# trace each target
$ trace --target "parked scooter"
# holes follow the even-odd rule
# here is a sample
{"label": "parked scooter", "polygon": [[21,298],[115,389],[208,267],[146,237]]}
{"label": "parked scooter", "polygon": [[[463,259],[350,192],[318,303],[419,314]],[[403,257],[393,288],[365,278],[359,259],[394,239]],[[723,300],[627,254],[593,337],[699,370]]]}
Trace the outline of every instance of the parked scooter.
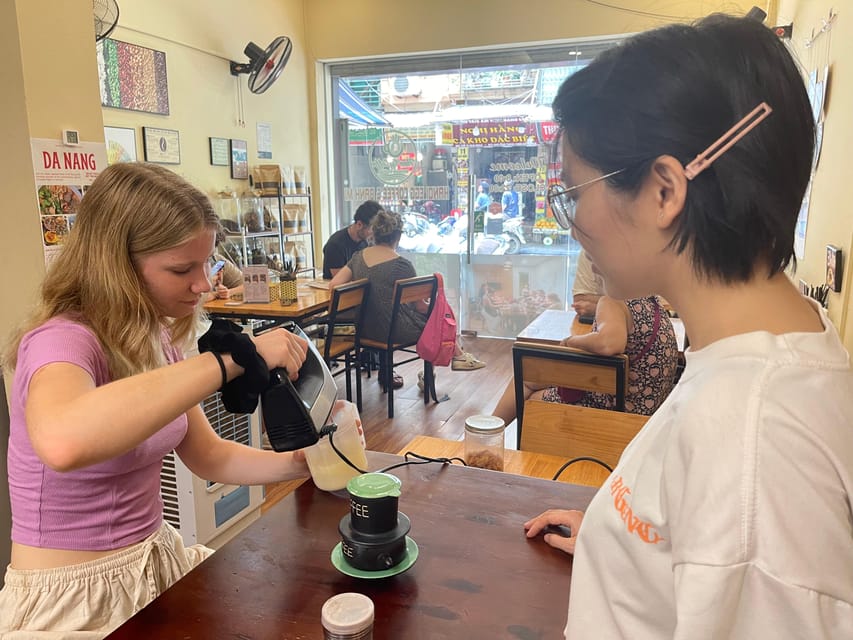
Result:
{"label": "parked scooter", "polygon": [[526,240],[523,231],[523,225],[524,219],[520,216],[513,218],[505,219],[503,225],[503,233],[500,235],[505,236],[505,242],[507,246],[505,254],[515,254],[519,252],[521,245],[526,244]]}
{"label": "parked scooter", "polygon": [[526,244],[526,240],[523,231],[523,219],[520,215],[514,218],[504,218],[500,229],[500,233],[484,233],[483,240],[488,241],[483,245],[489,247],[494,247],[494,250],[486,250],[487,253],[498,255],[509,254],[516,254],[520,251],[521,245]]}
{"label": "parked scooter", "polygon": [[426,216],[410,211],[402,214],[403,222],[403,233],[407,236],[411,238],[417,235],[425,233],[430,230],[430,223]]}

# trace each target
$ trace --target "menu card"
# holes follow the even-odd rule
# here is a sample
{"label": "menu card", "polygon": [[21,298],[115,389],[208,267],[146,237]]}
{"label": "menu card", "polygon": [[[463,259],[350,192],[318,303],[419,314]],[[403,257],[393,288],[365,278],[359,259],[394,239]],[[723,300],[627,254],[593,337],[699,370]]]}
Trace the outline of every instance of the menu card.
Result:
{"label": "menu card", "polygon": [[268,268],[265,266],[247,266],[242,268],[244,280],[244,301],[251,303],[266,303],[270,302],[268,280]]}

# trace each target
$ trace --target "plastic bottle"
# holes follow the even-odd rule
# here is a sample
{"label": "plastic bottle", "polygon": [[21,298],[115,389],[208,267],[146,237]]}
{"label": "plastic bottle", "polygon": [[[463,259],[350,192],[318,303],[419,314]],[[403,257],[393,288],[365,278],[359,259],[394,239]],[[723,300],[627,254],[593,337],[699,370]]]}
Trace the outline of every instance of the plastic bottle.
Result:
{"label": "plastic bottle", "polygon": [[475,415],[467,418],[465,422],[465,461],[468,466],[501,471],[504,467],[504,441],[505,423],[501,418],[489,415]]}
{"label": "plastic bottle", "polygon": [[371,599],[363,594],[352,592],[346,592],[331,597],[322,605],[321,620],[324,632],[324,640],[373,640],[374,605]]}

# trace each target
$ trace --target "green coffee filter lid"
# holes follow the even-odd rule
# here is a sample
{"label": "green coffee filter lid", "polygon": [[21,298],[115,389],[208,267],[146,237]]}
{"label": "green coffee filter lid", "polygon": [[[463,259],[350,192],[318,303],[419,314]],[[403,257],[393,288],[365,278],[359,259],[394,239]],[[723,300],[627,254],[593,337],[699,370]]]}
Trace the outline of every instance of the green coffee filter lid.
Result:
{"label": "green coffee filter lid", "polygon": [[400,497],[402,482],[395,476],[390,474],[389,473],[368,473],[357,476],[349,480],[347,484],[347,490],[351,495],[369,499],[388,497]]}

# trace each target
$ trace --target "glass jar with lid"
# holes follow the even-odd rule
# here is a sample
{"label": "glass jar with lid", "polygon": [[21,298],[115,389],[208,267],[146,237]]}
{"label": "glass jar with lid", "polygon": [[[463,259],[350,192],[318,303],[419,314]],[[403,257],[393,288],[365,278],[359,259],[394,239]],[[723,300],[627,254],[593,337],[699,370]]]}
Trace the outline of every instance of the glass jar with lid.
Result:
{"label": "glass jar with lid", "polygon": [[321,612],[321,623],[323,628],[325,640],[373,640],[374,604],[369,597],[357,592],[347,592],[333,596],[324,603]]}
{"label": "glass jar with lid", "polygon": [[465,456],[465,462],[469,466],[500,471],[504,469],[504,445],[505,423],[500,417],[489,415],[475,415],[467,418],[465,422],[465,438],[464,442]]}

